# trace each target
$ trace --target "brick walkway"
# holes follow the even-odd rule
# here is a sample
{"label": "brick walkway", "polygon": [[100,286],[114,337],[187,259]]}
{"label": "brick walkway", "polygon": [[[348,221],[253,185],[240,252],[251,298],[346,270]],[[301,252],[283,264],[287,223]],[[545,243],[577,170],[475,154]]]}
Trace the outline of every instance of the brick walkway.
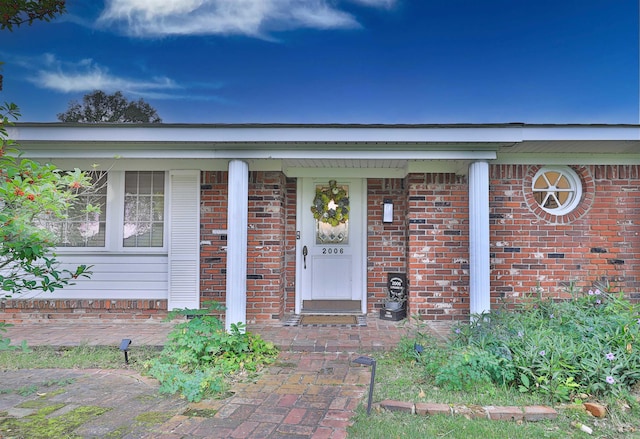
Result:
{"label": "brick walkway", "polygon": [[[368,389],[370,369],[352,362],[356,357],[369,352],[393,348],[409,330],[400,323],[385,321],[369,316],[366,327],[284,327],[280,325],[247,325],[249,330],[276,344],[282,350],[277,361],[256,382],[234,385],[232,396],[223,400],[211,400],[189,405],[189,411],[177,410],[167,422],[149,427],[146,434],[138,437],[167,439],[188,438],[262,438],[281,439],[316,438],[333,439],[346,437],[346,428]],[[22,324],[9,328],[6,335],[16,344],[25,339],[29,345],[73,346],[82,344],[118,346],[122,338],[132,338],[132,349],[138,345],[163,345],[173,324],[150,321],[118,323],[75,321]],[[438,324],[431,327],[435,334],[443,336],[448,330],[449,324]],[[192,415],[193,410],[204,410],[215,415],[209,417]],[[112,388],[102,390],[109,395],[116,390]]]}
{"label": "brick walkway", "polygon": [[[413,330],[411,325],[400,322],[385,321],[373,316],[368,316],[366,327],[324,327],[304,326],[292,327],[279,324],[247,324],[248,331],[259,334],[266,340],[271,341],[282,350],[306,352],[370,352],[393,349],[403,335],[411,334]],[[6,335],[16,344],[25,339],[30,346],[46,345],[57,346],[100,345],[107,346],[111,345],[118,346],[123,338],[132,339],[132,347],[138,345],[162,346],[166,342],[166,337],[176,322],[164,322],[157,320],[139,320],[111,322],[102,320],[56,320],[34,323],[21,323],[7,329]],[[427,329],[440,338],[445,338],[451,327],[451,322],[430,322]]]}

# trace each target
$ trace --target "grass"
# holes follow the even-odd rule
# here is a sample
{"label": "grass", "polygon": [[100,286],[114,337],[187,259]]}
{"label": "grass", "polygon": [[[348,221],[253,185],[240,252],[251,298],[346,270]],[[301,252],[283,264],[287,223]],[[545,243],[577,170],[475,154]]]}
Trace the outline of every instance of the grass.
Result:
{"label": "grass", "polygon": [[[571,300],[553,301],[538,297],[516,310],[499,310],[455,327],[448,342],[439,342],[418,322],[393,352],[375,354],[378,366],[373,400],[378,402],[387,399],[413,403],[424,402],[471,406],[515,406],[544,405],[553,407],[559,413],[556,420],[541,422],[494,421],[446,415],[423,416],[377,410],[369,417],[361,406],[349,431],[349,438],[411,438],[415,437],[454,438],[580,438],[587,437],[610,438],[640,438],[640,306],[628,302],[623,295],[597,290],[582,293],[571,289]],[[584,409],[583,402],[596,402],[608,408],[605,418],[595,418]],[[578,425],[585,425],[593,430],[593,436],[581,431]],[[422,353],[418,353],[416,343],[422,347]]]}
{"label": "grass", "polygon": [[403,413],[396,413],[386,412],[373,414],[368,419],[365,411],[359,411],[356,417],[354,426],[349,429],[349,438],[374,439],[419,438],[458,438],[462,439],[485,438],[497,439],[498,438],[521,439],[538,438],[557,438],[586,437],[583,433],[578,432],[572,427],[563,423],[555,422],[521,423],[480,419],[471,420],[461,417],[434,416],[430,417],[424,417]]}
{"label": "grass", "polygon": [[[513,388],[497,386],[479,387],[471,391],[453,391],[434,385],[433,380],[419,363],[407,361],[400,349],[392,352],[373,354],[377,361],[376,382],[374,388],[374,403],[387,399],[410,402],[429,402],[485,406],[492,405],[524,406],[529,405],[548,405],[554,407],[559,413],[557,420],[540,422],[524,422],[494,421],[483,419],[468,419],[462,416],[422,416],[376,409],[368,417],[364,405],[358,409],[353,425],[348,429],[349,438],[376,439],[415,438],[419,437],[468,439],[473,438],[512,439],[523,438],[584,438],[588,437],[609,438],[640,438],[640,413],[619,406],[616,401],[605,401],[613,410],[605,419],[596,419],[583,410],[581,404],[555,403],[544,397],[520,392]],[[576,428],[572,423],[579,422],[593,429],[594,435],[590,436]],[[441,345],[440,349],[446,349],[446,345]]]}
{"label": "grass", "polygon": [[[81,345],[76,347],[63,347],[41,346],[33,347],[26,350],[0,350],[0,369],[5,370],[32,369],[55,368],[69,369],[74,368],[87,369],[91,368],[110,369],[122,368],[126,366],[123,353],[114,347]],[[129,350],[129,367],[139,372],[143,371],[145,362],[159,355],[159,351],[156,347],[142,346]]]}

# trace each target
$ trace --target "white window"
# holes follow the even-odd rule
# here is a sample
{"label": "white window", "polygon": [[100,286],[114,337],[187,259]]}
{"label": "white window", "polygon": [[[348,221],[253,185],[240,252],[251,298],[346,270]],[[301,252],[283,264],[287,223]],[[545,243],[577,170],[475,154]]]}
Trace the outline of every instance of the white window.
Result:
{"label": "white window", "polygon": [[[90,176],[92,184],[92,188],[80,194],[66,210],[67,218],[63,221],[57,220],[46,217],[37,219],[41,226],[46,228],[55,234],[58,238],[57,247],[104,247],[106,236],[107,195],[108,177],[107,172],[91,172]],[[86,212],[89,205],[100,208],[100,212]]]}
{"label": "white window", "polygon": [[124,221],[123,242],[123,247],[163,247],[164,238],[164,214],[165,176],[164,172],[152,171],[130,171],[125,173]]}
{"label": "white window", "polygon": [[[70,215],[65,221],[47,222],[46,226],[59,237],[58,249],[63,251],[69,249],[89,248],[92,250],[119,251],[147,249],[154,251],[166,249],[165,238],[165,196],[167,179],[164,171],[110,171],[101,174],[90,195],[79,198],[73,207],[75,213]],[[90,203],[100,206],[100,213],[82,213],[83,207]]]}
{"label": "white window", "polygon": [[582,186],[581,179],[574,170],[569,167],[542,167],[534,176],[532,180],[532,189],[534,198],[540,207],[545,211],[554,215],[564,215],[576,208],[580,201],[582,193]]}

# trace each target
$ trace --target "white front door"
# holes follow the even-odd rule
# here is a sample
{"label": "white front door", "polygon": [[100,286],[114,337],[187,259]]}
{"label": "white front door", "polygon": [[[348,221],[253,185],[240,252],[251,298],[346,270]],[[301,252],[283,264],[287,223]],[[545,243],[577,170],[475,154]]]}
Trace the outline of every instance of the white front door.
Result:
{"label": "white front door", "polygon": [[[300,238],[297,242],[297,252],[296,313],[300,312],[303,301],[336,300],[361,301],[362,313],[366,312],[366,266],[364,257],[366,244],[366,194],[365,179],[298,178],[298,229]],[[333,224],[315,218],[312,209],[315,204],[317,217],[322,211],[329,211]],[[348,219],[343,217],[348,213]]]}

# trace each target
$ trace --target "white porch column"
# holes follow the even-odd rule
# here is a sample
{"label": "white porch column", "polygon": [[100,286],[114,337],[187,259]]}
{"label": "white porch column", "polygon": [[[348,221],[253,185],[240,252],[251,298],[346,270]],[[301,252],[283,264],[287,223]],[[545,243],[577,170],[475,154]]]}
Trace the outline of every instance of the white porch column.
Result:
{"label": "white porch column", "polygon": [[231,160],[228,166],[228,185],[227,242],[226,287],[226,306],[225,329],[230,332],[231,323],[246,322],[247,249],[248,223],[248,184],[249,168],[246,162],[239,160]]}
{"label": "white porch column", "polygon": [[471,162],[469,169],[469,236],[470,258],[469,262],[470,268],[470,314],[478,314],[490,311],[490,249],[489,226],[489,166],[487,162],[481,161]]}

